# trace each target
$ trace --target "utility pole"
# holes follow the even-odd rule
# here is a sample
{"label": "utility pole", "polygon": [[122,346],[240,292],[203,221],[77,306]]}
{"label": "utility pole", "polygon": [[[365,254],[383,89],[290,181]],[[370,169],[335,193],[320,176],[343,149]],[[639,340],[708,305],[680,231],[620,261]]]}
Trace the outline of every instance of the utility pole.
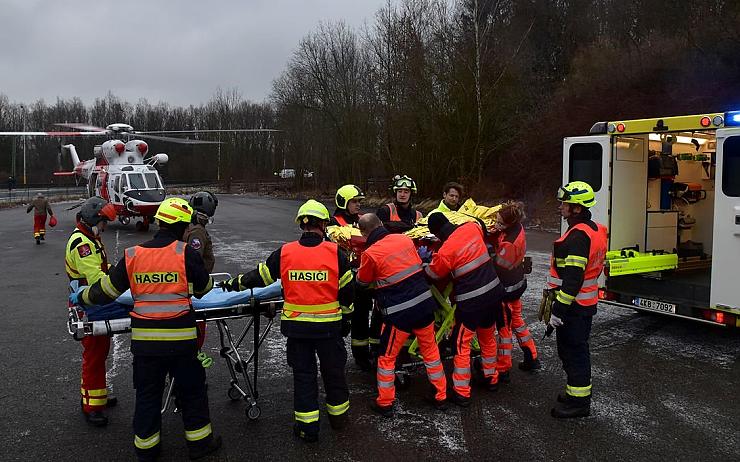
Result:
{"label": "utility pole", "polygon": [[[25,187],[27,185],[27,181],[26,158],[26,142],[25,135],[22,135],[23,145],[23,183]],[[22,118],[22,124],[23,128],[22,131],[25,132],[26,130],[26,110],[24,106],[20,105],[21,110],[23,111]]]}

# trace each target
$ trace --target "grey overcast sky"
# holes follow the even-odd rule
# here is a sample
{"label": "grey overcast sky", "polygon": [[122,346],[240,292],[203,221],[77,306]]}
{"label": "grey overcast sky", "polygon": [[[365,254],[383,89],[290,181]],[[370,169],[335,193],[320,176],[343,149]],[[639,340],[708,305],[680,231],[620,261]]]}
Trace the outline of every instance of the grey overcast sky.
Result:
{"label": "grey overcast sky", "polygon": [[354,29],[374,22],[374,14],[386,0],[138,0],[0,0],[0,93],[7,95],[11,102],[31,103],[41,98],[52,104],[57,97],[68,98],[80,96],[86,104],[110,91],[133,104],[142,97],[154,104],[162,101],[175,105],[196,105],[208,101],[219,86],[226,91],[236,87],[244,98],[258,103],[268,98],[273,80],[279,76],[302,37],[317,28],[320,22],[334,22],[342,20]]}

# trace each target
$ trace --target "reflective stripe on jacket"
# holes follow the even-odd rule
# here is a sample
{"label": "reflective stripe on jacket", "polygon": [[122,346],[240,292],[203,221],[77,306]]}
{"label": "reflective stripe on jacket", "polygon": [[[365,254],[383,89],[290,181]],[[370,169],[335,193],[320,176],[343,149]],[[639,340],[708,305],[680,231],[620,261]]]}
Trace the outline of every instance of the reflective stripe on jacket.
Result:
{"label": "reflective stripe on jacket", "polygon": [[483,232],[478,222],[468,222],[457,227],[434,255],[432,261],[426,270],[428,276],[436,280],[441,280],[450,275],[453,280],[454,300],[457,304],[458,309],[477,309],[481,302],[480,296],[485,295],[499,298],[503,295],[503,290],[483,238]]}
{"label": "reflective stripe on jacket", "polygon": [[[559,239],[554,242],[554,249],[546,285],[553,289],[563,286],[563,281],[560,277],[559,269],[569,266],[575,266],[584,269],[583,282],[579,291],[574,297],[560,291],[557,298],[562,302],[568,304],[573,301],[582,306],[592,306],[598,304],[598,280],[604,268],[604,260],[607,249],[607,228],[596,222],[597,230],[595,230],[585,223],[579,223],[569,228]],[[563,258],[556,257],[557,251],[570,234],[575,229],[582,231],[590,238],[589,254],[587,258],[577,255],[567,255]]]}
{"label": "reflective stripe on jacket", "polygon": [[419,284],[415,282],[410,285],[403,283],[414,275],[423,271],[422,262],[412,241],[408,236],[401,234],[387,234],[372,244],[361,254],[361,262],[357,277],[358,283],[362,285],[374,285],[379,305],[384,315],[391,315],[416,306],[422,302],[432,298],[431,292],[426,284]]}
{"label": "reflective stripe on jacket", "polygon": [[154,320],[175,318],[188,313],[191,309],[189,288],[186,274],[185,257],[185,241],[173,241],[170,245],[160,248],[150,248],[138,246],[129,248],[125,250],[126,267],[134,306],[131,317]]}
{"label": "reflective stripe on jacket", "polygon": [[[338,257],[338,248],[336,244],[329,242],[323,242],[313,247],[303,246],[297,240],[286,244],[282,247],[280,257],[280,274],[284,296],[284,303],[281,321],[332,322],[340,321],[342,317],[342,312],[338,299],[338,292],[340,287]],[[353,274],[348,271],[350,282]]]}
{"label": "reflective stripe on jacket", "polygon": [[503,284],[507,299],[519,299],[526,288],[526,282],[523,263],[526,251],[526,242],[524,230],[521,224],[517,224],[502,232],[497,234],[497,238],[494,244],[495,251],[494,262],[497,273]]}

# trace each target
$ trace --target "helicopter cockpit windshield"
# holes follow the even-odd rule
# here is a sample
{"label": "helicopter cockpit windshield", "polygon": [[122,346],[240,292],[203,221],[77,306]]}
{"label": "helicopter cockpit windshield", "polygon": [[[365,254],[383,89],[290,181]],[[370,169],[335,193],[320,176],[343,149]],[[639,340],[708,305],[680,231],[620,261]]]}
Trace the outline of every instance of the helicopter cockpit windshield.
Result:
{"label": "helicopter cockpit windshield", "polygon": [[123,175],[121,184],[124,190],[124,196],[144,202],[161,202],[165,196],[165,192],[161,180],[156,172],[130,172]]}
{"label": "helicopter cockpit windshield", "polygon": [[156,173],[143,173],[136,172],[136,173],[127,173],[128,185],[129,189],[139,190],[146,189],[162,189],[161,183]]}

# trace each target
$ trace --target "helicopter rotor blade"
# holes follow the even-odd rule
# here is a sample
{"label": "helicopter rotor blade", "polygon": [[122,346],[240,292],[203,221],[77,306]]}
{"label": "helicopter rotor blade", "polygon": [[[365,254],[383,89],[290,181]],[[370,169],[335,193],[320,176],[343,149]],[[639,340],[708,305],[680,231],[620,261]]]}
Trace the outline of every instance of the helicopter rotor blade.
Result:
{"label": "helicopter rotor blade", "polygon": [[103,132],[107,133],[106,129],[82,123],[55,123],[54,125],[63,127],[72,128],[85,131],[92,132]]}
{"label": "helicopter rotor blade", "polygon": [[154,140],[170,142],[182,144],[189,144],[193,145],[198,144],[202,145],[205,144],[221,144],[216,141],[196,140],[184,138],[180,138],[160,136],[146,134],[139,132],[135,132],[137,133],[131,134],[132,137],[137,138],[150,139]]}
{"label": "helicopter rotor blade", "polygon": [[0,132],[0,136],[49,136],[56,137],[79,136],[95,136],[106,135],[109,133],[105,131],[101,132],[42,132]]}
{"label": "helicopter rotor blade", "polygon": [[155,131],[147,131],[137,132],[135,133],[156,134],[174,134],[197,133],[207,133],[230,132],[277,132],[282,130],[270,129],[208,129],[204,130],[177,130]]}

